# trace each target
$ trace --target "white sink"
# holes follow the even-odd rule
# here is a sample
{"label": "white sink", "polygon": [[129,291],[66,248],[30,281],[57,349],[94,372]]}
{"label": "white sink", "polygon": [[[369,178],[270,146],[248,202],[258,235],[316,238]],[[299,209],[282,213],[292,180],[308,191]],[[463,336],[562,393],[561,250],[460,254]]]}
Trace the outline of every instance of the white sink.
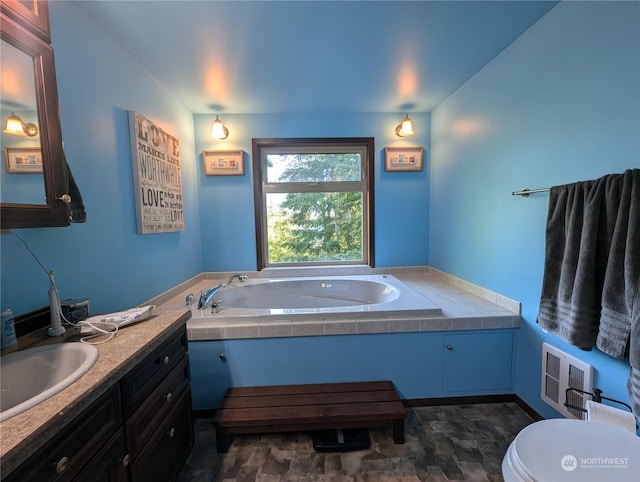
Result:
{"label": "white sink", "polygon": [[17,352],[0,357],[0,383],[1,387],[0,400],[0,422],[12,417],[46,400],[70,385],[87,372],[96,363],[98,356],[98,351],[95,346],[77,342],[48,345]]}

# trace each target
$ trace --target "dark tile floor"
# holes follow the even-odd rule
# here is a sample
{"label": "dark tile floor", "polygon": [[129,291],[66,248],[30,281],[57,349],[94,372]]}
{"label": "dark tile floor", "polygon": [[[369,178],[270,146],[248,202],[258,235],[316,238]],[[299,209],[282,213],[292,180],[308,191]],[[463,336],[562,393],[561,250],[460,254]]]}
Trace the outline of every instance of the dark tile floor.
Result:
{"label": "dark tile floor", "polygon": [[337,453],[319,453],[314,450],[311,433],[272,434],[236,436],[227,454],[216,453],[215,432],[210,418],[195,419],[195,445],[180,475],[179,482],[399,482],[430,481],[501,481],[501,462],[509,444],[521,429],[534,421],[516,403],[500,403],[410,408],[405,425],[406,444],[396,445],[392,441],[391,428],[370,429],[371,447],[366,450]]}

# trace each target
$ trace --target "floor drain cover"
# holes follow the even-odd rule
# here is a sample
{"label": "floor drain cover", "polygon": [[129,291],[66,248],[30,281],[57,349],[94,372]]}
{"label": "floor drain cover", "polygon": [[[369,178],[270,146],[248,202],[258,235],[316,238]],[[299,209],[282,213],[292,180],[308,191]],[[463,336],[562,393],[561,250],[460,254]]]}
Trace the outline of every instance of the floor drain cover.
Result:
{"label": "floor drain cover", "polygon": [[313,432],[313,447],[318,452],[337,452],[361,450],[369,448],[370,444],[369,432],[365,429],[340,429],[338,430],[329,430]]}

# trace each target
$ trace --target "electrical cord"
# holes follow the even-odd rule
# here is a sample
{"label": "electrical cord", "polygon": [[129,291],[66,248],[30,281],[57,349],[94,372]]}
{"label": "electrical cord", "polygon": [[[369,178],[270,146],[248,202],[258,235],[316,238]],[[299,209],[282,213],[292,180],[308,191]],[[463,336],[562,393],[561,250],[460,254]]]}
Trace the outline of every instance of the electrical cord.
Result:
{"label": "electrical cord", "polygon": [[[82,326],[87,326],[98,333],[89,334],[80,338],[80,342],[95,345],[102,344],[112,340],[115,336],[119,329],[118,325],[115,323],[101,320],[101,317],[97,316],[80,321],[76,324],[65,319],[66,324],[73,326],[78,327],[82,330]],[[92,341],[93,339],[102,337],[108,335],[105,339],[97,341]],[[104,327],[112,327],[111,330],[102,328],[98,325],[104,325]]]}
{"label": "electrical cord", "polygon": [[[94,317],[74,323],[65,318],[60,306],[57,306],[64,324],[76,327],[88,326],[97,332],[81,337],[80,342],[95,345],[106,343],[114,338],[119,328],[117,324],[109,321],[103,321],[103,317],[98,316]],[[27,250],[33,257],[41,268],[45,271],[50,281],[51,288],[57,293],[57,289],[53,275],[54,272],[47,269],[37,255],[31,249],[23,238],[18,233],[15,229],[14,234],[23,244]],[[104,335],[108,335],[106,339],[96,341],[92,341],[93,339],[106,336]],[[104,328],[98,326],[100,323]],[[111,330],[105,328],[112,327]]]}

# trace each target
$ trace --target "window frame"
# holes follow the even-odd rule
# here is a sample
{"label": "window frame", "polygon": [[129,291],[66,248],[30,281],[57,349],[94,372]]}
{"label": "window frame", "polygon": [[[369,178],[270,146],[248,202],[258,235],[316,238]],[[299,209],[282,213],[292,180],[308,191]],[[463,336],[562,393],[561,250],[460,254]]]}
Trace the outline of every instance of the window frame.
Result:
{"label": "window frame", "polygon": [[[375,143],[373,137],[352,137],[348,138],[252,138],[252,152],[256,243],[257,269],[288,267],[305,267],[339,265],[367,265],[374,268],[374,175]],[[266,182],[267,178],[266,167],[263,162],[267,154],[276,149],[287,151],[303,150],[316,148],[325,149],[327,153],[332,147],[338,149],[346,147],[351,147],[365,151],[362,166],[362,174],[365,187],[363,193],[363,261],[333,262],[314,262],[269,264],[267,258],[266,193],[274,192],[272,187]],[[295,192],[328,192],[322,185],[327,186],[338,184],[343,184],[355,185],[350,181],[340,181],[323,183],[310,183],[302,190]]]}

